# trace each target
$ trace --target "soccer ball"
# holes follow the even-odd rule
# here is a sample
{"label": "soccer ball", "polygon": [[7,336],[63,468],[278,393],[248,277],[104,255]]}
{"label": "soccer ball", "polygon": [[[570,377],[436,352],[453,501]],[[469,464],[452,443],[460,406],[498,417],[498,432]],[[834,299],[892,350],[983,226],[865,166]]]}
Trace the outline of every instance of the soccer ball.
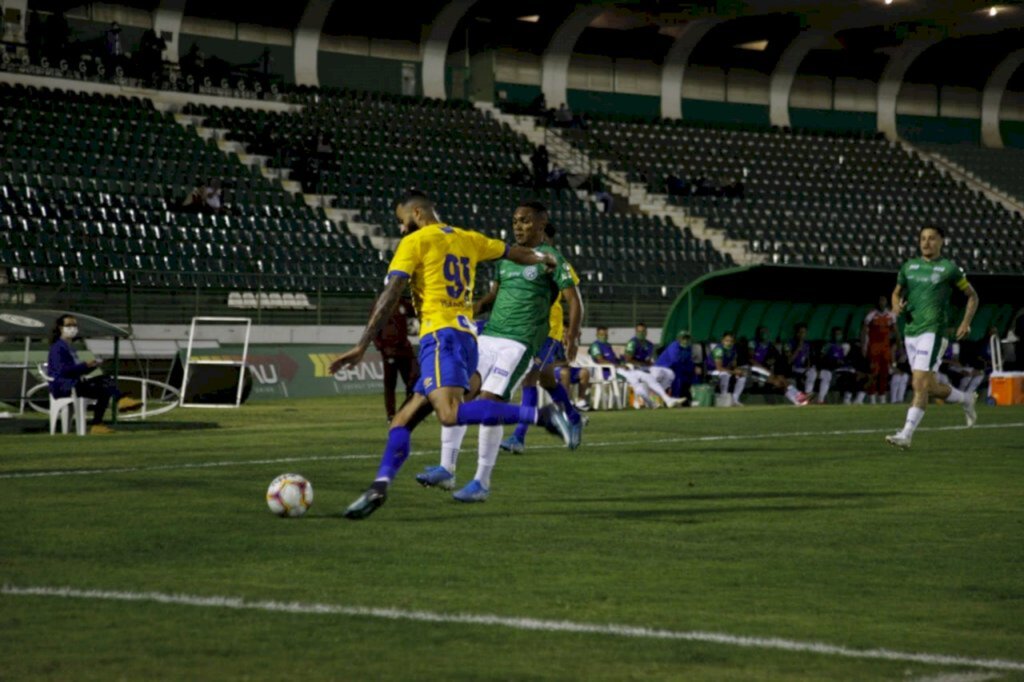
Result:
{"label": "soccer ball", "polygon": [[278,516],[285,517],[298,517],[303,515],[313,503],[313,485],[301,475],[292,473],[286,473],[275,478],[270,484],[267,490],[266,499],[269,509]]}

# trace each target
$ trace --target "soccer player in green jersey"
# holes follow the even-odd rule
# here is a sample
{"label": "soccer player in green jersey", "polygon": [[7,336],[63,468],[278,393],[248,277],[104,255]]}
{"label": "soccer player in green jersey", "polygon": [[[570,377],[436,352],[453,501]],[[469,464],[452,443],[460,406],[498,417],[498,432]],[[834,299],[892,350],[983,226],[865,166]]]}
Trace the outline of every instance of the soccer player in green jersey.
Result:
{"label": "soccer player in green jersey", "polygon": [[969,334],[971,322],[979,304],[978,295],[967,279],[962,269],[941,255],[945,234],[940,227],[930,225],[922,228],[919,234],[921,257],[909,260],[901,267],[891,299],[893,315],[907,314],[907,319],[904,332],[906,349],[912,372],[913,402],[908,411],[905,425],[898,433],[885,437],[888,443],[903,450],[910,447],[913,434],[923,417],[929,398],[933,396],[951,403],[962,403],[968,426],[973,426],[976,420],[976,396],[937,382],[936,373],[948,342],[944,335],[948,325],[948,308],[953,286],[964,292],[968,299],[964,316],[956,331],[956,339],[963,339]]}
{"label": "soccer player in green jersey", "polygon": [[[547,222],[547,210],[541,203],[528,202],[518,206],[513,215],[513,230],[517,245],[531,249],[553,259],[556,267],[550,272],[541,267],[520,265],[506,258],[498,262],[497,293],[487,325],[478,340],[479,358],[472,384],[484,400],[507,401],[531,365],[532,359],[546,338],[549,330],[549,310],[561,291],[576,290],[570,266],[556,249],[544,242],[544,228]],[[457,501],[482,503],[489,495],[491,474],[496,462],[503,433],[501,423],[484,424],[479,428],[478,468],[472,481],[452,495]],[[442,453],[440,465],[427,468],[415,478],[422,485],[450,489],[454,487],[457,459],[466,426],[444,426],[442,430]],[[571,422],[566,444],[574,448],[579,442],[581,423]]]}

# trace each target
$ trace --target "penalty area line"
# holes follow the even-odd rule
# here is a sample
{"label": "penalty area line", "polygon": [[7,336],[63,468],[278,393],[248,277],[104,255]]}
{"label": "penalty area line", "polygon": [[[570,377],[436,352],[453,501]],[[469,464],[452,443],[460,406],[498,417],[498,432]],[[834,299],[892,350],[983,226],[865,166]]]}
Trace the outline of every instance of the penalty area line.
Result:
{"label": "penalty area line", "polygon": [[[30,478],[72,476],[82,476],[159,471],[199,469],[270,464],[283,464],[304,462],[356,460],[378,458],[380,454],[316,455],[248,460],[237,460],[99,469],[60,469],[56,470],[0,473],[0,480]],[[736,434],[678,437],[653,439],[590,442],[584,441],[585,448],[599,448],[650,444],[695,443],[752,440],[880,434],[891,433],[891,429],[867,429]],[[1024,422],[977,425],[969,429],[963,426],[921,427],[917,432],[1018,428],[1024,427]],[[437,450],[420,450],[409,453],[417,457],[437,454]],[[540,450],[560,450],[562,446],[543,445],[533,448]]]}
{"label": "penalty area line", "polygon": [[1024,671],[1024,661],[917,652],[905,652],[886,648],[858,649],[822,642],[791,640],[786,638],[745,636],[703,631],[684,631],[616,624],[609,624],[503,616],[492,614],[450,613],[341,605],[337,604],[269,601],[251,601],[236,597],[86,589],[61,587],[3,585],[0,594],[17,597],[38,597],[164,604],[226,609],[318,615],[332,615],[400,621],[477,625],[525,631],[600,635],[627,638],[697,642],[745,648],[816,654],[854,659],[868,659],[995,670]]}

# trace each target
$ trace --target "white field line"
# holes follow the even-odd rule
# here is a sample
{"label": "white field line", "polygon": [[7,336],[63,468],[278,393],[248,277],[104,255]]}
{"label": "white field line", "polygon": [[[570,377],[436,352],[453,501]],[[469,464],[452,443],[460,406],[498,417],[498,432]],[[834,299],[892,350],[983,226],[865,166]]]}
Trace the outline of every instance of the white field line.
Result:
{"label": "white field line", "polygon": [[[160,465],[140,467],[130,467],[95,469],[60,469],[48,471],[0,473],[0,480],[26,478],[97,475],[154,471],[199,469],[268,464],[282,464],[298,462],[356,460],[380,458],[380,453],[366,453],[345,455],[316,455],[250,460],[238,460]],[[711,442],[832,436],[863,435],[890,433],[893,428],[881,429],[869,429],[764,433],[758,434],[737,434],[596,442],[584,441],[585,448],[613,447],[635,445],[677,443],[681,444]],[[976,425],[970,430],[1018,428],[1024,427],[1024,422]],[[944,426],[940,427],[922,427],[916,431],[968,431],[966,426]],[[437,455],[437,450],[411,451],[412,456]],[[530,446],[535,450],[560,450],[560,445]]]}
{"label": "white field line", "polygon": [[820,642],[791,640],[773,637],[753,637],[701,631],[679,631],[624,625],[509,617],[490,614],[448,613],[314,603],[263,601],[248,601],[237,597],[205,596],[151,592],[88,590],[65,587],[29,587],[4,585],[0,590],[3,595],[152,603],[313,615],[334,615],[404,621],[492,626],[517,630],[559,633],[589,634],[642,639],[688,641],[756,649],[763,649],[816,654],[857,659],[869,659],[993,670],[1024,671],[1024,661],[1000,659],[975,658],[956,655],[904,652],[884,648],[856,649]]}

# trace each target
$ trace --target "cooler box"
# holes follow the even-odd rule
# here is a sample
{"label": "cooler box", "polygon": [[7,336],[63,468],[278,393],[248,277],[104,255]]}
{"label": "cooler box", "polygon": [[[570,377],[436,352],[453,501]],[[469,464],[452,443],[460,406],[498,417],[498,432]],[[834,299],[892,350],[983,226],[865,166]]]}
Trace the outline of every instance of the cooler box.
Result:
{"label": "cooler box", "polygon": [[693,384],[690,389],[691,397],[691,407],[710,407],[714,405],[714,388],[708,384]]}
{"label": "cooler box", "polygon": [[1024,372],[995,372],[990,377],[991,394],[998,406],[1024,404]]}

